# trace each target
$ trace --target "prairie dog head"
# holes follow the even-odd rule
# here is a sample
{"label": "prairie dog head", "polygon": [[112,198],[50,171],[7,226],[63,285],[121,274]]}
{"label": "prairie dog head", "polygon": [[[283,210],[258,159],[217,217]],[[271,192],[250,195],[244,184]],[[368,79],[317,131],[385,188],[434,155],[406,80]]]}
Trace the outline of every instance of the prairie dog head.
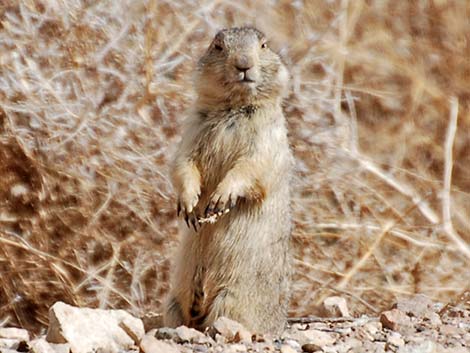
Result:
{"label": "prairie dog head", "polygon": [[198,68],[195,80],[195,84],[200,102],[204,102],[210,105],[235,105],[258,104],[278,102],[286,90],[288,79],[288,71],[276,53],[270,49],[266,38],[263,33],[254,28],[248,27],[225,29],[218,32],[207,50],[198,63]]}

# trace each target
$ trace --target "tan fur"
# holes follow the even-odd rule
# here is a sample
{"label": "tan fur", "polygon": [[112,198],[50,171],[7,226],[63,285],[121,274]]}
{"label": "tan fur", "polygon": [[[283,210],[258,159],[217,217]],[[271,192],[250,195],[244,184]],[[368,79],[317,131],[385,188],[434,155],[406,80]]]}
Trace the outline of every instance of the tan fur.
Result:
{"label": "tan fur", "polygon": [[[209,325],[219,316],[226,316],[240,322],[255,332],[279,332],[284,327],[289,295],[290,267],[290,236],[291,224],[289,183],[293,159],[288,143],[285,122],[281,107],[281,101],[287,85],[287,71],[277,55],[266,46],[263,34],[252,28],[237,28],[220,31],[199,63],[195,83],[198,97],[184,132],[181,144],[174,163],[173,180],[178,196],[178,211],[193,225],[182,238],[172,277],[172,286],[165,314],[165,323],[169,326],[185,325],[202,329]],[[212,215],[229,208],[231,212],[221,215],[214,224],[197,222],[202,217]]]}

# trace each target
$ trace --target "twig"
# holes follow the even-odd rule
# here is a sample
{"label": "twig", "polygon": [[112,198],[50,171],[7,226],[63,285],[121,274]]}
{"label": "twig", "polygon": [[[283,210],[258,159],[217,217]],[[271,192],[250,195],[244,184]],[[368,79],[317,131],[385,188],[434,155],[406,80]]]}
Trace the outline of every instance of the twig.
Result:
{"label": "twig", "polygon": [[450,115],[445,144],[445,154],[444,177],[444,183],[442,193],[442,213],[443,229],[452,242],[453,241],[466,256],[470,259],[470,246],[458,235],[453,226],[451,216],[451,197],[450,193],[452,180],[453,158],[453,146],[455,138],[459,108],[459,103],[457,97],[452,97],[450,100]]}
{"label": "twig", "polygon": [[108,191],[107,196],[105,200],[102,204],[97,210],[91,218],[91,219],[88,224],[88,228],[89,227],[93,226],[103,212],[108,208],[110,203],[111,203],[112,199],[115,194],[117,187],[117,185],[113,182],[108,182],[107,187],[108,187]]}
{"label": "twig", "polygon": [[382,232],[378,235],[373,244],[369,247],[367,251],[362,257],[346,274],[342,279],[338,285],[337,288],[341,289],[345,287],[345,286],[349,281],[355,274],[366,262],[372,254],[376,247],[378,246],[382,239],[395,224],[391,222],[384,226]]}
{"label": "twig", "polygon": [[320,323],[331,323],[352,322],[358,319],[357,318],[347,317],[338,317],[326,318],[314,316],[308,316],[306,317],[292,318],[288,318],[288,322],[291,324],[298,323],[302,324],[319,322]]}
{"label": "twig", "polygon": [[343,0],[341,3],[341,20],[339,24],[339,30],[340,52],[338,53],[339,57],[337,60],[337,71],[334,93],[334,118],[336,123],[342,122],[343,116],[341,110],[341,101],[343,89],[343,85],[345,65],[345,57],[347,53],[346,48],[347,43],[348,39],[348,33],[347,29],[348,25],[348,0]]}
{"label": "twig", "polygon": [[359,153],[355,153],[352,151],[346,151],[355,159],[359,162],[362,167],[366,170],[377,176],[389,185],[398,191],[411,199],[426,219],[433,224],[439,224],[439,217],[436,213],[425,200],[425,198],[421,197],[412,187],[402,181],[399,181],[392,176],[387,174],[372,162],[365,158]]}
{"label": "twig", "polygon": [[[287,319],[289,324],[294,324],[299,323],[299,324],[322,323],[347,323],[352,322],[352,325],[346,327],[353,327],[362,326],[367,323],[374,321],[378,321],[378,317],[372,317],[362,316],[357,318],[351,317],[330,317],[330,318],[314,316],[307,316],[305,317],[291,317]],[[322,330],[324,329],[319,329]]]}
{"label": "twig", "polygon": [[117,260],[116,258],[120,251],[120,245],[118,244],[116,249],[113,248],[113,255],[110,261],[109,269],[104,280],[105,284],[102,289],[98,292],[99,308],[104,309],[108,306],[109,302],[110,292],[110,288],[114,287],[113,285]]}
{"label": "twig", "polygon": [[[429,240],[422,241],[414,238],[407,234],[402,231],[394,229],[390,229],[389,234],[406,241],[414,245],[422,247],[429,247],[439,249],[453,250],[456,251],[457,249],[453,247],[450,247],[444,244],[440,244],[432,242]],[[365,223],[364,224],[348,223],[318,223],[313,226],[318,229],[336,229],[343,230],[356,229],[379,230],[382,228],[377,225]]]}
{"label": "twig", "polygon": [[349,141],[350,147],[353,152],[353,153],[357,153],[359,144],[357,120],[357,115],[353,98],[350,90],[345,90],[345,94],[348,105],[348,108],[350,112],[350,126]]}

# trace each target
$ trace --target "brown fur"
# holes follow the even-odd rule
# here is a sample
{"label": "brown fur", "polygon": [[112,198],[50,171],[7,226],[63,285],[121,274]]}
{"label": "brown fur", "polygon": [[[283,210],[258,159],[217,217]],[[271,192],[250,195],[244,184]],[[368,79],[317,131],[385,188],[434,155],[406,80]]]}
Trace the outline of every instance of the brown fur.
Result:
{"label": "brown fur", "polygon": [[[173,173],[173,182],[178,195],[178,210],[193,226],[182,239],[172,278],[172,286],[165,314],[165,323],[169,326],[186,325],[202,329],[209,325],[219,316],[225,316],[241,322],[249,329],[259,332],[279,332],[284,327],[288,303],[290,274],[290,240],[291,218],[289,206],[290,193],[289,188],[293,159],[288,143],[285,122],[281,107],[281,101],[287,85],[288,74],[278,55],[268,48],[262,33],[252,28],[236,28],[220,31],[199,62],[195,83],[198,96],[194,109],[188,120],[181,144],[176,156]],[[231,212],[221,215],[214,224],[197,222],[202,217],[207,217],[227,209]]]}

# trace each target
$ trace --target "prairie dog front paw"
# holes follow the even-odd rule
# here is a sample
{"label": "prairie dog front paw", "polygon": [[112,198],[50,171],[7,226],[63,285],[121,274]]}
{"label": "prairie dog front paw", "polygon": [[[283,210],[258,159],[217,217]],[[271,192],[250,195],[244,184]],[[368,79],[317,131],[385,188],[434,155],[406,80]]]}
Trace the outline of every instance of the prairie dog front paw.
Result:
{"label": "prairie dog front paw", "polygon": [[244,195],[236,183],[226,183],[222,182],[219,185],[211,196],[208,204],[204,212],[206,217],[209,217],[218,214],[225,213],[236,206],[237,201],[239,197],[243,197]]}
{"label": "prairie dog front paw", "polygon": [[173,173],[173,179],[176,190],[178,190],[177,216],[182,214],[189,228],[191,222],[196,232],[197,230],[197,215],[195,215],[195,210],[201,195],[201,176],[199,171],[194,162],[183,159],[177,163]]}
{"label": "prairie dog front paw", "polygon": [[201,194],[200,186],[198,185],[190,189],[185,189],[180,195],[178,200],[177,211],[178,216],[182,214],[188,227],[189,227],[191,223],[195,231],[197,231],[197,216],[195,213],[195,209],[199,201]]}

